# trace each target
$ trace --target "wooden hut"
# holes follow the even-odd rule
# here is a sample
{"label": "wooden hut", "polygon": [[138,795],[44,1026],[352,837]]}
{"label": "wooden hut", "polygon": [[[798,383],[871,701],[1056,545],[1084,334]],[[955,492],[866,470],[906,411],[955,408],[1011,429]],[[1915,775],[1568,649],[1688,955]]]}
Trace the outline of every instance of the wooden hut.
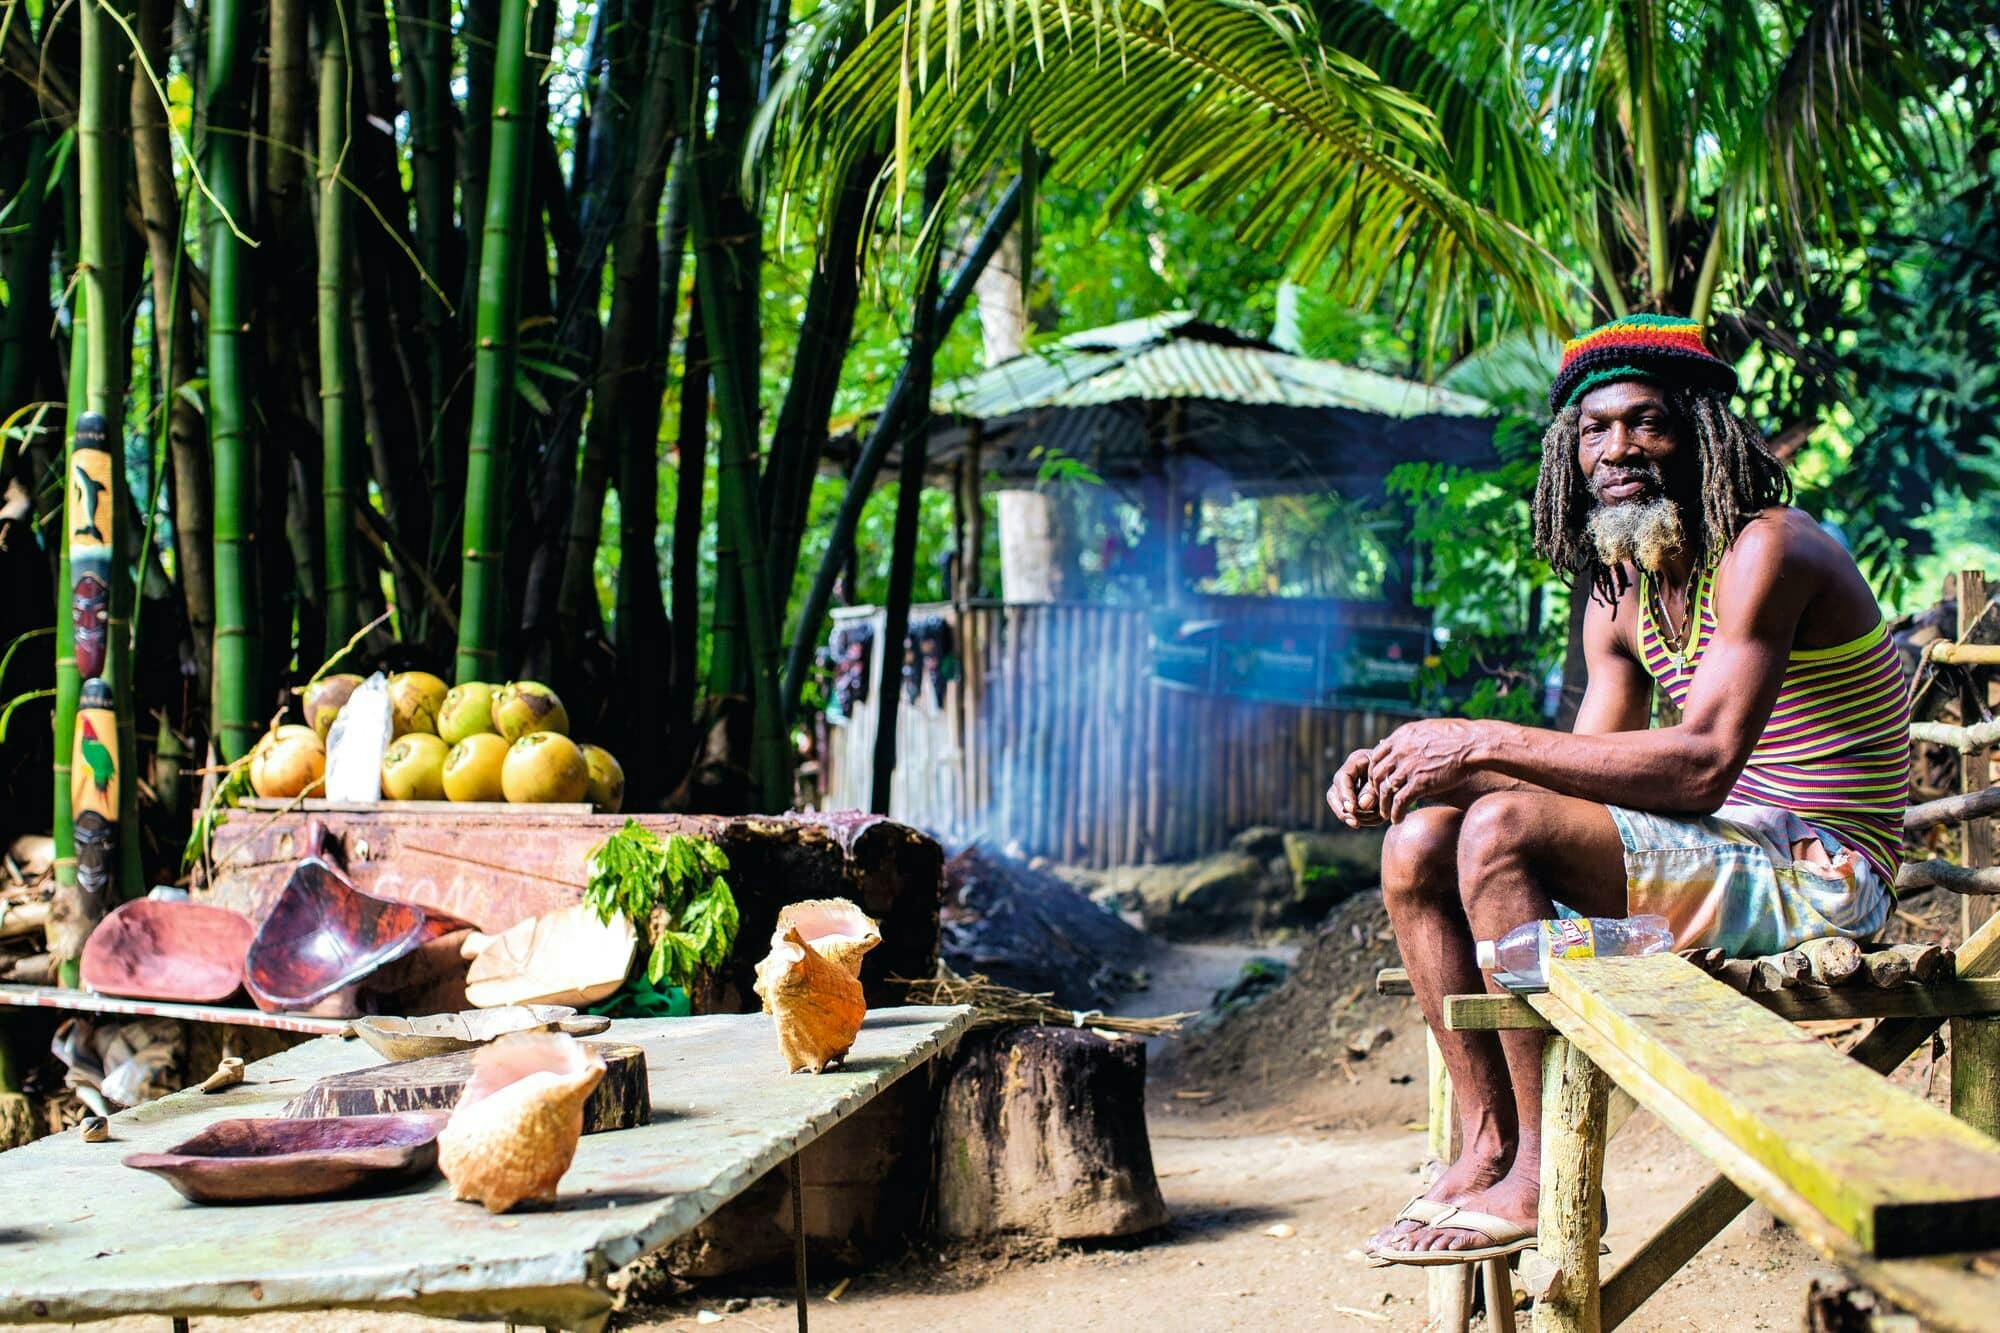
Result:
{"label": "wooden hut", "polygon": [[[834,611],[835,647],[868,642],[865,676],[852,671],[823,733],[821,786],[827,808],[866,808],[882,689],[902,689],[890,814],[954,842],[980,836],[1023,853],[1094,866],[1185,859],[1219,849],[1246,826],[1327,827],[1322,791],[1338,759],[1412,716],[1412,685],[1431,644],[1429,615],[1411,604],[1408,542],[1394,550],[1401,569],[1376,600],[1214,595],[1189,575],[1204,494],[1377,496],[1390,469],[1413,459],[1476,466],[1493,462],[1494,412],[1477,398],[1297,354],[1184,315],[1165,315],[1076,334],[933,392],[929,478],[959,497],[959,552],[942,599],[911,608],[913,653],[882,646],[883,609],[857,606]],[[1142,512],[1147,577],[1120,588],[1117,602],[1058,594],[990,598],[976,580],[984,534],[981,487],[1023,495],[1049,491],[1052,470],[1113,489]],[[829,449],[838,463],[851,438]]]}

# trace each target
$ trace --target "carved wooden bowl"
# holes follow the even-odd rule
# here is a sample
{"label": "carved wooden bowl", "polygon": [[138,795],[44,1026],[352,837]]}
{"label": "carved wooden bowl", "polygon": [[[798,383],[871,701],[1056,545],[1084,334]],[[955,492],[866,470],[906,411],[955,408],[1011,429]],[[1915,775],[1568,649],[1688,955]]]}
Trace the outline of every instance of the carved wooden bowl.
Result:
{"label": "carved wooden bowl", "polygon": [[214,1204],[296,1201],[381,1189],[434,1170],[437,1158],[436,1137],[448,1118],[444,1113],[419,1112],[345,1117],[236,1119],[222,1120],[162,1153],[132,1153],[123,1158],[124,1165],[160,1176],[193,1203]]}
{"label": "carved wooden bowl", "polygon": [[250,945],[245,966],[245,984],[256,1004],[267,1012],[314,1008],[356,987],[379,968],[452,931],[464,929],[464,923],[410,904],[364,894],[322,857],[309,856],[299,861]]}
{"label": "carved wooden bowl", "polygon": [[514,1032],[556,1030],[579,1036],[604,1032],[611,1022],[605,1016],[579,1015],[573,1007],[562,1005],[522,1005],[415,1017],[382,1016],[358,1018],[353,1026],[358,1037],[389,1061],[401,1061],[466,1050]]}
{"label": "carved wooden bowl", "polygon": [[80,958],[81,980],[87,989],[104,995],[200,1004],[220,1003],[235,994],[243,982],[245,957],[255,932],[251,920],[234,911],[202,903],[140,899],[122,904],[107,915],[90,934]]}

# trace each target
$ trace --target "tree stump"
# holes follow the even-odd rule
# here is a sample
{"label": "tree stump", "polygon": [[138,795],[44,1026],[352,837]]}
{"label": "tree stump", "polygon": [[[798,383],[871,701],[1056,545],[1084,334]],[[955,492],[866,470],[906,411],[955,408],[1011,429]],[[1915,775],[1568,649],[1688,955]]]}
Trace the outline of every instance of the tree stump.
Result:
{"label": "tree stump", "polygon": [[1064,1240],[1132,1235],[1162,1225],[1169,1219],[1155,1176],[1145,1118],[1145,1049],[1137,1039],[1113,1041],[1081,1029],[1036,1026],[972,1036],[963,1043],[948,1081],[938,1119],[937,1223],[940,1233],[954,1238],[1013,1231]]}

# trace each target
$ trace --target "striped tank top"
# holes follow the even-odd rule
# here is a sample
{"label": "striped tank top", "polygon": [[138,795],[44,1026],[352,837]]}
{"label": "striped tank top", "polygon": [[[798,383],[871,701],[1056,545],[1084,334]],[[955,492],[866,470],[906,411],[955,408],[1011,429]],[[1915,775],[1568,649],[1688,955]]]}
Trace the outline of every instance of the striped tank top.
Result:
{"label": "striped tank top", "polygon": [[[1812,824],[1823,825],[1860,851],[1891,885],[1901,858],[1901,827],[1910,778],[1909,702],[1906,680],[1884,622],[1854,640],[1828,648],[1792,650],[1771,716],[1727,800],[1786,809]],[[1675,652],[1658,626],[1664,622],[1655,581],[1641,572],[1638,645],[1646,669],[1676,707],[1684,709],[1693,675],[1715,630],[1711,570],[1702,570],[1691,594],[1690,643]]]}

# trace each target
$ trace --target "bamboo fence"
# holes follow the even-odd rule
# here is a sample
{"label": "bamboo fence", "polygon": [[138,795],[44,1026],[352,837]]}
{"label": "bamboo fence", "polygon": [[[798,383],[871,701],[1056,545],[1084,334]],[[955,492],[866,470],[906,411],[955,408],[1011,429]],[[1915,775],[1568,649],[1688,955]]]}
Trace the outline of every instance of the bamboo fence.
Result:
{"label": "bamboo fence", "polygon": [[[900,710],[891,816],[956,843],[982,837],[1001,847],[1091,867],[1184,860],[1221,849],[1247,827],[1330,828],[1334,822],[1322,795],[1341,757],[1384,736],[1406,717],[1393,711],[1325,709],[1203,693],[1159,684],[1153,677],[1148,612],[1093,604],[975,604],[913,608],[912,622],[939,615],[954,627],[961,672],[938,700],[927,677]],[[854,608],[835,614],[843,624],[871,623],[876,632],[869,695],[843,724],[831,727],[824,757],[827,808],[866,808],[876,713],[886,662],[890,687],[900,687],[900,652],[882,645],[880,609]]]}

